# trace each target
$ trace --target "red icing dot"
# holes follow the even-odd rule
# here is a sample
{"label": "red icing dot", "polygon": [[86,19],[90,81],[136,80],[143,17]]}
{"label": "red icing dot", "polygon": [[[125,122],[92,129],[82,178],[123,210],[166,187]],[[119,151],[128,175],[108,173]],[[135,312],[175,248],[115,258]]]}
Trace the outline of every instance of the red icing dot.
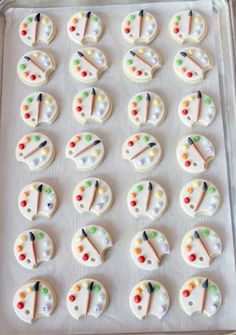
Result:
{"label": "red icing dot", "polygon": [[85,253],[82,258],[83,258],[84,261],[87,261],[89,259],[89,255],[86,253]]}
{"label": "red icing dot", "polygon": [[191,72],[187,72],[187,77],[191,78],[193,75],[193,73]]}
{"label": "red icing dot", "polygon": [[183,115],[187,115],[188,114],[188,110],[186,109],[184,109],[181,111]]}
{"label": "red icing dot", "polygon": [[137,203],[136,201],[131,201],[131,203],[130,203],[132,207],[135,207]]}
{"label": "red icing dot", "polygon": [[24,200],[23,199],[20,203],[21,208],[22,207],[25,207],[27,204],[28,203]]}
{"label": "red icing dot", "polygon": [[179,28],[177,27],[176,28],[175,27],[173,31],[175,32],[173,33],[179,33]]}
{"label": "red icing dot", "polygon": [[137,70],[139,71],[136,71],[137,76],[141,76],[142,75],[142,71],[141,70]]}
{"label": "red icing dot", "polygon": [[75,147],[75,143],[74,142],[70,142],[69,145],[71,148]]}
{"label": "red icing dot", "polygon": [[77,112],[81,112],[82,111],[82,107],[81,106],[77,106],[76,109]]}
{"label": "red icing dot", "polygon": [[69,29],[69,31],[73,32],[74,30],[75,32],[75,27],[74,26],[70,26]]}
{"label": "red icing dot", "polygon": [[139,295],[135,295],[134,298],[134,302],[136,303],[140,303],[141,301],[141,296]]}
{"label": "red icing dot", "polygon": [[69,297],[69,301],[72,302],[74,302],[76,298],[74,295],[70,295]]}
{"label": "red icing dot", "polygon": [[136,116],[138,112],[136,111],[138,110],[132,110],[131,113],[131,115]]}
{"label": "red icing dot", "polygon": [[126,27],[124,30],[125,33],[130,33],[130,28]]}
{"label": "red icing dot", "polygon": [[80,201],[84,198],[80,195],[77,195],[76,198],[77,201]]}
{"label": "red icing dot", "polygon": [[191,256],[190,254],[188,258],[190,262],[194,262],[196,259],[196,255],[195,254],[191,254]]}
{"label": "red icing dot", "polygon": [[23,309],[24,307],[24,303],[21,301],[17,303],[17,308],[19,309]]}
{"label": "red icing dot", "polygon": [[87,72],[86,71],[82,71],[81,73],[82,77],[86,77],[87,76]]}
{"label": "red icing dot", "polygon": [[21,33],[22,36],[24,36],[28,33],[27,32],[26,30],[22,30]]}
{"label": "red icing dot", "polygon": [[27,120],[28,119],[30,118],[30,114],[29,113],[25,113],[24,116]]}
{"label": "red icing dot", "polygon": [[30,74],[30,79],[34,81],[36,79],[36,75],[32,74],[31,76]]}
{"label": "red icing dot", "polygon": [[26,146],[22,143],[20,143],[18,147],[19,147],[20,150],[23,150],[25,147]]}
{"label": "red icing dot", "polygon": [[19,256],[19,260],[21,260],[21,261],[25,260],[26,257],[25,254],[20,254]]}
{"label": "red icing dot", "polygon": [[191,163],[190,161],[185,161],[185,166],[188,167],[192,164]]}
{"label": "red icing dot", "polygon": [[185,197],[184,200],[184,201],[187,205],[190,201],[190,198],[189,197]]}
{"label": "red icing dot", "polygon": [[188,297],[190,294],[191,293],[187,290],[184,290],[182,293],[182,294],[184,297]]}
{"label": "red icing dot", "polygon": [[134,142],[133,141],[129,141],[128,143],[128,147],[129,145],[130,147],[134,145]]}
{"label": "red icing dot", "polygon": [[140,263],[144,263],[145,261],[145,257],[143,256],[139,256],[138,259],[139,264]]}

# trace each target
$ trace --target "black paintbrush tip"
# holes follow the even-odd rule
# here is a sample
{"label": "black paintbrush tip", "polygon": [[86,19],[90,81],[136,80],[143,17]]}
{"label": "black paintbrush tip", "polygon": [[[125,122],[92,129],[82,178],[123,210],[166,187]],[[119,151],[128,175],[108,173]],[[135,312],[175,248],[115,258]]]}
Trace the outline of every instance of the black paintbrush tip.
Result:
{"label": "black paintbrush tip", "polygon": [[82,52],[78,51],[77,52],[80,57],[84,57],[84,54]]}
{"label": "black paintbrush tip", "polygon": [[32,59],[30,58],[31,57],[25,56],[24,57],[25,60],[30,61]]}
{"label": "black paintbrush tip", "polygon": [[188,137],[188,141],[189,145],[192,145],[194,143],[192,139],[190,138],[192,137]]}
{"label": "black paintbrush tip", "polygon": [[91,14],[91,11],[90,11],[86,13],[86,17],[88,20]]}
{"label": "black paintbrush tip", "polygon": [[82,235],[85,239],[87,236],[87,235],[84,229],[82,227]]}
{"label": "black paintbrush tip", "polygon": [[95,140],[93,144],[96,145],[102,142],[100,141],[102,140]]}
{"label": "black paintbrush tip", "polygon": [[31,242],[35,240],[35,235],[31,232],[29,232],[29,238]]}
{"label": "black paintbrush tip", "polygon": [[89,283],[87,287],[88,292],[89,291],[92,291],[93,289],[94,282],[93,281]]}
{"label": "black paintbrush tip", "polygon": [[208,287],[208,279],[206,279],[202,284],[202,288],[207,289]]}
{"label": "black paintbrush tip", "polygon": [[42,192],[43,184],[40,184],[37,189],[38,192]]}
{"label": "black paintbrush tip", "polygon": [[147,145],[151,148],[157,144],[152,142]]}
{"label": "black paintbrush tip", "polygon": [[34,19],[36,22],[40,22],[40,13],[39,13],[35,15]]}
{"label": "black paintbrush tip", "polygon": [[180,55],[184,57],[188,56],[187,55],[187,53],[185,52],[180,52]]}
{"label": "black paintbrush tip", "polygon": [[146,241],[148,240],[148,237],[146,231],[143,231],[142,236],[143,240]]}
{"label": "black paintbrush tip", "polygon": [[152,294],[154,290],[154,289],[151,283],[149,282],[148,281],[147,288],[147,292],[150,294]]}
{"label": "black paintbrush tip", "polygon": [[202,95],[200,91],[198,91],[197,94],[197,98],[200,99],[202,98]]}
{"label": "black paintbrush tip", "polygon": [[47,140],[46,140],[41,143],[39,145],[40,148],[44,147],[47,143]]}
{"label": "black paintbrush tip", "polygon": [[130,54],[133,56],[135,56],[136,55],[134,51],[130,50]]}
{"label": "black paintbrush tip", "polygon": [[95,96],[96,94],[96,92],[94,88],[92,88],[92,95]]}
{"label": "black paintbrush tip", "polygon": [[138,15],[142,17],[143,17],[144,13],[144,12],[143,8],[142,10],[140,10]]}
{"label": "black paintbrush tip", "polygon": [[39,281],[35,282],[35,284],[33,286],[33,291],[37,292],[39,290],[39,286],[40,282]]}
{"label": "black paintbrush tip", "polygon": [[206,191],[208,188],[208,186],[206,182],[204,181],[202,185],[202,189]]}
{"label": "black paintbrush tip", "polygon": [[37,101],[40,101],[41,103],[42,99],[42,93],[40,93],[37,98]]}
{"label": "black paintbrush tip", "polygon": [[188,16],[192,16],[193,15],[192,10],[190,10]]}
{"label": "black paintbrush tip", "polygon": [[98,181],[97,179],[94,186],[97,188],[99,185]]}
{"label": "black paintbrush tip", "polygon": [[198,231],[194,231],[194,238],[196,239],[200,239],[200,235],[199,235]]}
{"label": "black paintbrush tip", "polygon": [[151,100],[150,94],[148,92],[146,95],[146,100],[149,101]]}
{"label": "black paintbrush tip", "polygon": [[151,182],[149,182],[148,185],[148,191],[152,191],[153,187]]}

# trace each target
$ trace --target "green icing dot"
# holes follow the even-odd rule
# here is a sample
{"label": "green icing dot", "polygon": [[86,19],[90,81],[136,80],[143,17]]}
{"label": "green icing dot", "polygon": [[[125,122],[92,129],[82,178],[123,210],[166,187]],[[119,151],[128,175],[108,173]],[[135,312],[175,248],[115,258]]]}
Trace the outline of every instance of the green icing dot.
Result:
{"label": "green icing dot", "polygon": [[130,59],[128,59],[127,62],[128,65],[130,65],[134,62]]}
{"label": "green icing dot", "polygon": [[88,142],[91,140],[92,136],[88,134],[85,136],[85,140]]}
{"label": "green icing dot", "polygon": [[137,95],[139,96],[136,96],[135,100],[137,101],[135,102],[140,102],[142,100],[142,96],[141,95]]}
{"label": "green icing dot", "polygon": [[26,23],[28,23],[28,24],[32,22],[32,18],[28,17],[30,18],[27,18]]}
{"label": "green icing dot", "polygon": [[153,285],[153,288],[155,292],[158,292],[160,289],[160,285],[156,284],[157,285]]}
{"label": "green icing dot", "polygon": [[32,103],[33,99],[34,98],[27,98],[26,101],[28,103]]}
{"label": "green icing dot", "polygon": [[25,64],[21,64],[19,67],[20,70],[23,71],[24,71],[26,67]]}
{"label": "green icing dot", "polygon": [[75,65],[79,65],[80,63],[80,61],[78,60],[74,60],[73,63]]}
{"label": "green icing dot", "polygon": [[211,285],[210,286],[210,290],[213,294],[214,293],[217,291],[217,286],[213,284]]}
{"label": "green icing dot", "polygon": [[135,19],[135,15],[130,15],[129,17],[129,21],[130,19],[131,21]]}
{"label": "green icing dot", "polygon": [[40,136],[38,135],[33,135],[32,138],[33,141],[38,142],[40,140]]}
{"label": "green icing dot", "polygon": [[97,22],[98,21],[98,17],[97,16],[93,16],[92,20],[94,21],[92,22]]}
{"label": "green icing dot", "polygon": [[42,239],[44,236],[45,235],[41,232],[38,232],[37,235],[38,239]]}
{"label": "green icing dot", "polygon": [[43,295],[47,295],[49,290],[47,289],[49,288],[43,287],[41,290],[41,291]]}
{"label": "green icing dot", "polygon": [[180,21],[181,17],[181,16],[178,15],[175,17],[176,21]]}
{"label": "green icing dot", "polygon": [[86,181],[85,184],[86,187],[90,187],[92,183],[90,182],[92,181]]}
{"label": "green icing dot", "polygon": [[176,65],[182,65],[183,61],[182,63],[182,60],[178,59],[177,61],[176,59]]}
{"label": "green icing dot", "polygon": [[85,91],[81,94],[81,98],[85,98],[89,96],[89,93],[86,91]]}
{"label": "green icing dot", "polygon": [[51,193],[51,189],[48,187],[46,187],[44,191],[45,193],[50,194]]}
{"label": "green icing dot", "polygon": [[207,237],[210,233],[211,232],[207,229],[204,229],[202,233],[204,237]]}
{"label": "green icing dot", "polygon": [[102,288],[98,285],[94,285],[93,288],[93,289],[95,292],[99,292],[101,289]]}
{"label": "green icing dot", "polygon": [[157,232],[153,231],[150,233],[150,237],[155,238],[157,237]]}
{"label": "green icing dot", "polygon": [[142,138],[144,143],[148,142],[149,141],[149,137],[145,135],[146,136],[142,136],[144,137]]}
{"label": "green icing dot", "polygon": [[212,193],[216,192],[216,188],[214,187],[210,187],[209,190],[210,193]]}
{"label": "green icing dot", "polygon": [[138,192],[141,192],[143,189],[144,188],[140,185],[139,184],[136,188],[137,193]]}
{"label": "green icing dot", "polygon": [[199,142],[201,138],[199,135],[197,135],[193,137],[193,139],[195,142]]}
{"label": "green icing dot", "polygon": [[89,230],[89,231],[91,234],[95,234],[97,229],[95,227],[91,227]]}
{"label": "green icing dot", "polygon": [[212,100],[209,98],[207,98],[203,101],[205,102],[203,103],[208,105],[212,103]]}

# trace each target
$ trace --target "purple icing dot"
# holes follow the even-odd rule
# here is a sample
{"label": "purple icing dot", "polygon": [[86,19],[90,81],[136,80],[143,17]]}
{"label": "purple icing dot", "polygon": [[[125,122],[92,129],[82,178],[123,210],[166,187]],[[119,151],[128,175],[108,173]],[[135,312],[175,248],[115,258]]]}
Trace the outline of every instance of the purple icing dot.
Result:
{"label": "purple icing dot", "polygon": [[46,115],[47,118],[50,118],[51,116],[51,112],[47,112]]}
{"label": "purple icing dot", "polygon": [[109,243],[109,239],[107,238],[106,237],[103,241],[103,244],[106,245]]}
{"label": "purple icing dot", "polygon": [[48,209],[52,210],[54,206],[52,203],[48,203],[48,205],[47,203]]}
{"label": "purple icing dot", "polygon": [[208,154],[212,154],[213,151],[211,147],[208,147],[206,150]]}
{"label": "purple icing dot", "polygon": [[212,307],[212,309],[215,313],[218,309],[218,305],[217,304],[213,304]]}
{"label": "purple icing dot", "polygon": [[99,116],[102,116],[103,114],[103,110],[99,110],[95,113]]}
{"label": "purple icing dot", "polygon": [[153,214],[157,214],[159,210],[159,209],[155,207],[156,208],[153,208],[152,212]]}
{"label": "purple icing dot", "polygon": [[95,36],[98,35],[99,31],[98,33],[98,30],[95,30],[91,33]]}
{"label": "purple icing dot", "polygon": [[220,249],[220,244],[218,243],[217,242],[214,246],[214,250],[219,251]]}
{"label": "purple icing dot", "polygon": [[44,256],[49,256],[51,254],[51,250],[50,249],[46,249],[44,252]]}
{"label": "purple icing dot", "polygon": [[98,61],[99,64],[103,65],[104,63],[104,59],[102,58],[101,57]]}
{"label": "purple icing dot", "polygon": [[101,210],[103,205],[100,203],[96,205],[95,208],[97,211]]}
{"label": "purple icing dot", "polygon": [[161,246],[161,250],[164,252],[168,252],[169,248],[170,247],[166,244],[162,244]]}
{"label": "purple icing dot", "polygon": [[209,205],[209,211],[212,212],[215,210],[216,206],[215,205],[211,205],[210,207]]}
{"label": "purple icing dot", "polygon": [[83,158],[81,158],[79,159],[79,163],[83,165],[84,163],[85,165],[86,159],[84,156]]}
{"label": "purple icing dot", "polygon": [[95,313],[99,313],[101,310],[102,309],[100,305],[95,305],[94,309]]}
{"label": "purple icing dot", "polygon": [[50,31],[45,31],[45,35],[48,36],[50,35]]}
{"label": "purple icing dot", "polygon": [[36,157],[34,160],[33,158],[32,164],[33,162],[33,166],[34,166],[38,165],[39,161],[38,157],[37,159]]}
{"label": "purple icing dot", "polygon": [[52,304],[48,303],[44,306],[43,307],[43,311],[45,312],[49,312],[51,309],[51,305]]}
{"label": "purple icing dot", "polygon": [[161,305],[159,309],[160,313],[165,313],[166,311],[166,307],[167,306],[163,305],[162,306]]}
{"label": "purple icing dot", "polygon": [[140,159],[138,163],[140,164],[138,165],[142,165],[141,166],[145,164],[145,158],[141,158],[143,159]]}

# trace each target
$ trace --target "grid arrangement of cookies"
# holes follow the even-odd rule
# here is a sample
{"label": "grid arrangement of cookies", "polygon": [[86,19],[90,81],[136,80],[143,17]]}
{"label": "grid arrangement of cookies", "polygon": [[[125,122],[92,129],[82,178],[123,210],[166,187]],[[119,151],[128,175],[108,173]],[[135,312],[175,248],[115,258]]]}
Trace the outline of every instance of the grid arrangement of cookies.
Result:
{"label": "grid arrangement of cookies", "polygon": [[[104,158],[104,146],[101,138],[89,131],[89,123],[100,123],[102,128],[112,112],[112,101],[108,94],[100,88],[92,86],[79,91],[74,98],[72,106],[73,115],[76,121],[85,126],[85,131],[75,134],[65,145],[65,155],[79,171],[94,171]],[[206,72],[212,68],[212,61],[208,53],[198,46],[207,34],[207,26],[204,18],[199,12],[187,9],[174,15],[169,22],[169,32],[172,39],[181,45],[190,43],[195,46],[181,48],[175,56],[173,65],[174,71],[179,78],[187,83],[198,83],[205,80]],[[123,59],[123,72],[130,80],[142,83],[150,82],[162,64],[159,54],[147,45],[157,37],[159,28],[155,17],[149,12],[140,9],[127,15],[121,24],[121,33],[126,41],[133,46],[126,53]],[[69,19],[67,26],[68,38],[81,47],[70,57],[69,68],[71,75],[80,82],[90,84],[98,81],[104,71],[108,70],[108,62],[104,52],[96,47],[96,43],[102,38],[104,26],[99,16],[92,12],[81,11],[76,13]],[[24,18],[19,27],[19,37],[30,49],[20,59],[17,65],[17,73],[20,80],[26,85],[37,88],[42,86],[50,80],[50,74],[57,68],[52,55],[34,47],[53,42],[56,32],[55,23],[44,13],[35,13]],[[14,295],[13,306],[17,316],[26,323],[31,323],[38,318],[51,316],[56,307],[56,297],[54,287],[47,281],[34,279],[22,285]],[[106,309],[109,303],[108,293],[104,284],[93,278],[79,278],[68,290],[66,301],[68,312],[73,318],[78,319],[88,316],[99,317]],[[207,317],[212,317],[220,308],[222,301],[220,287],[210,278],[203,277],[199,271],[199,275],[186,281],[179,290],[179,301],[181,309],[190,316],[197,311]],[[113,246],[112,237],[106,229],[99,225],[87,225],[80,228],[72,238],[71,249],[73,256],[81,266],[96,267],[110,260],[105,258],[105,251]],[[201,269],[209,267],[214,258],[222,253],[222,244],[220,236],[209,226],[201,226],[186,232],[181,244],[181,255],[189,266]],[[171,247],[167,236],[155,228],[148,228],[137,232],[130,243],[130,256],[140,271],[156,271],[161,265],[163,257],[168,257]],[[132,186],[127,195],[127,208],[134,217],[144,217],[148,220],[156,220],[168,209],[168,197],[164,188],[156,181],[145,179]],[[170,302],[168,290],[160,281],[150,279],[137,283],[130,292],[130,310],[140,320],[152,315],[160,319],[168,313]],[[73,192],[72,199],[75,210],[81,215],[100,216],[111,209],[113,198],[111,188],[106,180],[92,176],[77,183]],[[180,207],[190,217],[203,216],[212,216],[218,210],[221,201],[218,189],[209,179],[197,178],[184,185],[179,196]],[[32,270],[44,262],[50,261],[54,255],[54,242],[47,232],[41,229],[33,228],[23,232],[15,239],[14,252],[17,262],[27,270]],[[58,208],[57,196],[52,186],[40,181],[35,181],[24,186],[19,195],[18,204],[21,214],[28,220],[32,221],[42,217],[50,219]],[[122,158],[132,165],[135,171],[144,172],[153,170],[162,159],[162,148],[157,139],[148,133],[138,131],[125,140],[122,149]],[[215,156],[214,146],[204,133],[192,133],[180,141],[177,148],[177,160],[183,170],[190,174],[203,174]],[[22,137],[16,145],[16,159],[32,171],[40,171],[47,168],[54,160],[55,148],[50,138],[40,131],[32,131]],[[158,94],[147,90],[135,94],[130,100],[127,113],[130,120],[138,129],[149,124],[156,128],[164,121],[167,113],[165,102]],[[194,128],[194,126],[209,127],[214,120],[216,112],[214,101],[204,92],[193,90],[190,94],[182,98],[178,107],[179,118],[186,127]],[[20,107],[21,118],[29,127],[38,129],[43,122],[52,125],[58,116],[58,106],[55,98],[46,92],[37,90],[24,98]]]}

